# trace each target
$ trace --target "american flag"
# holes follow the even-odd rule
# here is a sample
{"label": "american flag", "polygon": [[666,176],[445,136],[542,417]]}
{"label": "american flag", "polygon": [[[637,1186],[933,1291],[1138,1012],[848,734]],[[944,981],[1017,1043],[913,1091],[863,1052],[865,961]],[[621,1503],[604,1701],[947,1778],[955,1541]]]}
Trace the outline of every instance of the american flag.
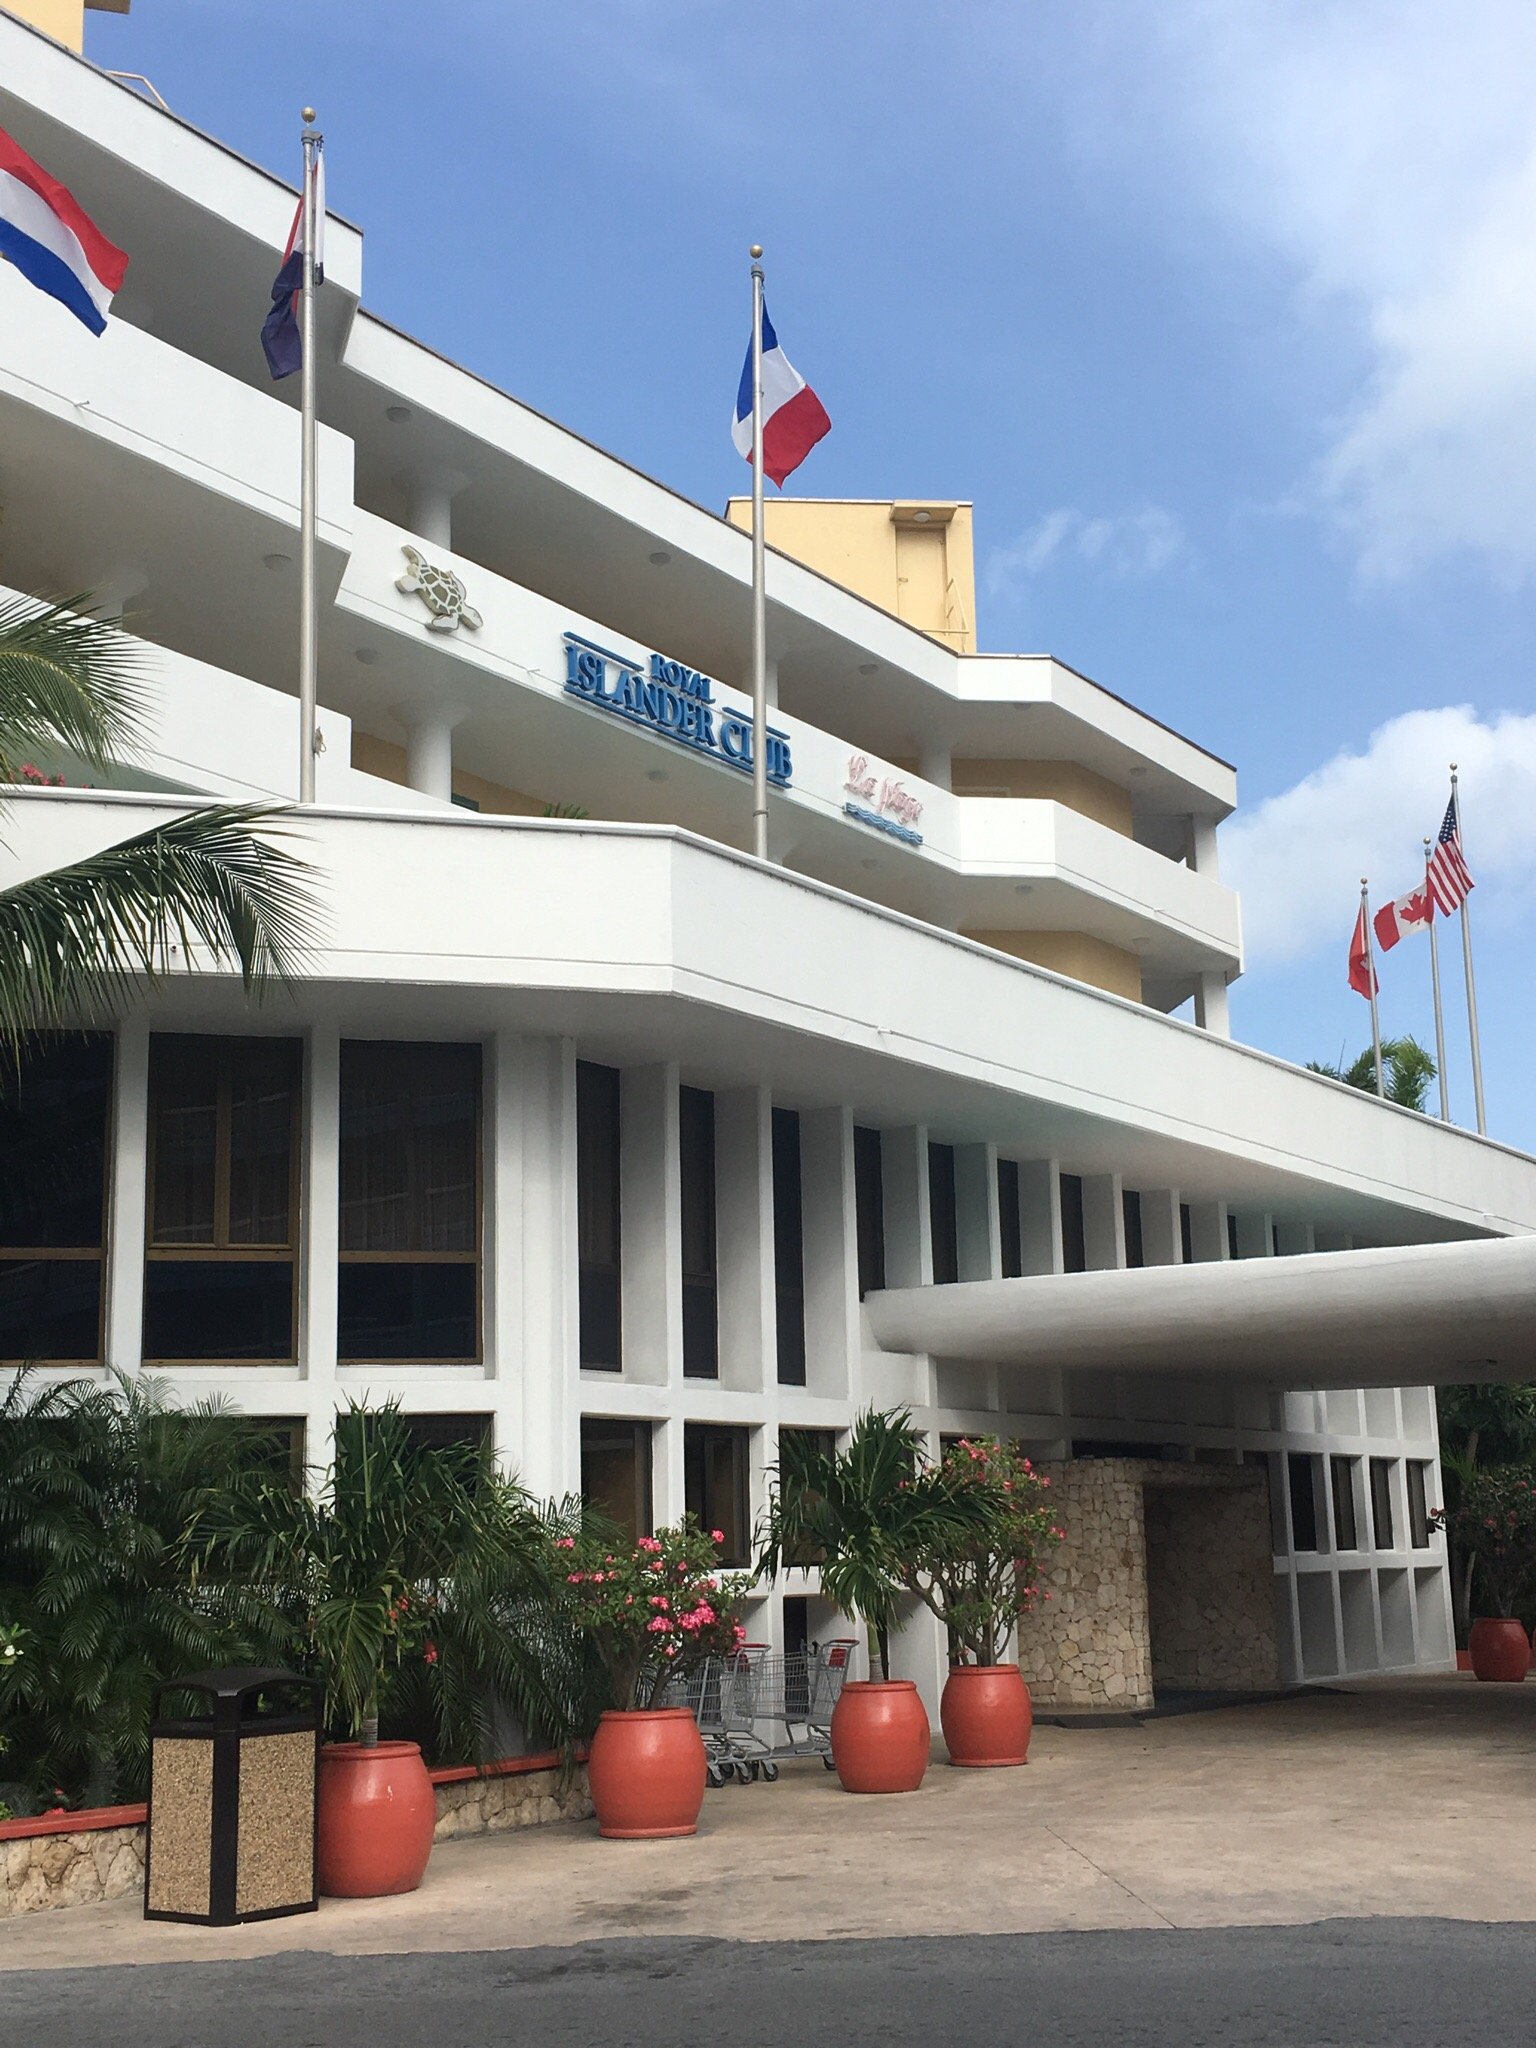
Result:
{"label": "american flag", "polygon": [[1458,798],[1453,789],[1426,871],[1428,883],[1437,912],[1447,916],[1460,906],[1474,885],[1462,853]]}

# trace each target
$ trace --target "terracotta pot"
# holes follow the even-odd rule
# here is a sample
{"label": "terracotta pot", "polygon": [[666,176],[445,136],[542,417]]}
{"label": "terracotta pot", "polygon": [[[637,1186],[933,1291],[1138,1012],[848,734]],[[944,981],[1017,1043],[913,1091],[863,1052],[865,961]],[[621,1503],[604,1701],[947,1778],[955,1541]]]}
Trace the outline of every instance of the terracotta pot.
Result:
{"label": "terracotta pot", "polygon": [[351,1743],[324,1746],[320,1764],[317,1869],[319,1891],[331,1897],[381,1897],[413,1891],[420,1885],[431,1852],[436,1814],[434,1792],[417,1743],[394,1741],[367,1748]]}
{"label": "terracotta pot", "polygon": [[1483,1618],[1474,1620],[1468,1639],[1473,1673],[1480,1681],[1517,1682],[1524,1680],[1531,1664],[1532,1644],[1519,1621],[1513,1618]]}
{"label": "terracotta pot", "polygon": [[1016,1663],[992,1666],[952,1665],[941,1699],[941,1724],[951,1764],[975,1769],[1024,1765],[1032,1727],[1032,1699]]}
{"label": "terracotta pot", "polygon": [[844,1789],[856,1793],[893,1793],[919,1789],[928,1768],[931,1726],[913,1681],[846,1682],[834,1709],[830,1729],[833,1761]]}
{"label": "terracotta pot", "polygon": [[706,1787],[707,1758],[695,1719],[687,1707],[603,1712],[591,1747],[588,1769],[590,1790],[602,1837],[622,1839],[686,1836],[695,1834]]}

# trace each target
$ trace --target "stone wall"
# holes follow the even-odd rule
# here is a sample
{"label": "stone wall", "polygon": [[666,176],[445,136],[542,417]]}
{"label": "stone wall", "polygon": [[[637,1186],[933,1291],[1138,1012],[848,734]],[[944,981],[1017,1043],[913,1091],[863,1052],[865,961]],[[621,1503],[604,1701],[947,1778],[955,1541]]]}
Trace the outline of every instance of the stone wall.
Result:
{"label": "stone wall", "polygon": [[[12,1834],[0,1838],[0,1917],[101,1901],[141,1890],[143,1878],[145,1826],[140,1821],[96,1829],[71,1826],[60,1832]],[[592,1812],[584,1766],[566,1778],[552,1767],[530,1771],[495,1771],[487,1776],[434,1773],[437,1814],[434,1839],[438,1841],[588,1817]]]}
{"label": "stone wall", "polygon": [[1153,1705],[1141,1475],[1143,1466],[1137,1461],[1086,1459],[1040,1466],[1053,1482],[1053,1509],[1066,1533],[1041,1575],[1041,1586],[1052,1598],[1039,1601],[1019,1624],[1019,1663],[1037,1705],[1128,1710]]}
{"label": "stone wall", "polygon": [[[1240,1469],[1218,1475],[1202,1468],[1153,1467],[1144,1482],[1146,1558],[1154,1685],[1159,1688],[1202,1690],[1264,1690],[1280,1683],[1270,1525],[1264,1474]],[[1178,1479],[1187,1468],[1201,1474],[1205,1484],[1192,1486]]]}

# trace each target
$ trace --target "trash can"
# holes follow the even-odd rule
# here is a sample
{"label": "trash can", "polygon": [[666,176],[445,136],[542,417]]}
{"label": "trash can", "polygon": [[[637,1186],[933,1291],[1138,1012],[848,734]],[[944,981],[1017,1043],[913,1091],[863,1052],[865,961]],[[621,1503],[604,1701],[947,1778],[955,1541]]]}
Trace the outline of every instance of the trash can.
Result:
{"label": "trash can", "polygon": [[[315,1848],[321,1708],[321,1685],[290,1672],[247,1666],[192,1673],[160,1686],[153,1698],[144,1917],[219,1926],[316,1910]],[[181,1718],[161,1716],[168,1695],[189,1691],[206,1697],[208,1712]]]}

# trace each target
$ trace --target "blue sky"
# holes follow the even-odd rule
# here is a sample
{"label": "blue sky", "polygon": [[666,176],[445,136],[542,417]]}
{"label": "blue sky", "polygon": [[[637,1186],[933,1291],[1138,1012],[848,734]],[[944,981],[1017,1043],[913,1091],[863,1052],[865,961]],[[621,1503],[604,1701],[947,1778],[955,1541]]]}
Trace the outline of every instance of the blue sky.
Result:
{"label": "blue sky", "polygon": [[[763,241],[779,337],[827,402],[835,428],[790,486],[811,495],[957,495],[975,500],[983,647],[1051,651],[1237,764],[1242,802],[1222,855],[1245,900],[1250,969],[1233,993],[1237,1034],[1295,1059],[1356,1051],[1369,1035],[1366,1006],[1345,987],[1344,956],[1362,872],[1384,897],[1405,890],[1444,802],[1447,760],[1463,763],[1491,1134],[1536,1150],[1536,1105],[1523,1033],[1536,993],[1536,590],[1536,9],[1497,0],[1083,0],[788,0],[766,13],[717,0],[455,0],[135,0],[131,17],[89,16],[89,53],[99,64],[146,73],[175,110],[267,165],[292,170],[301,102],[321,109],[332,205],[365,227],[365,297],[376,310],[689,495],[717,507],[742,481],[726,428],[746,331],[746,244]],[[1431,1037],[1426,948],[1415,939],[1384,962],[1383,1028]],[[1453,1114],[1472,1113],[1458,978],[1450,996]]]}

